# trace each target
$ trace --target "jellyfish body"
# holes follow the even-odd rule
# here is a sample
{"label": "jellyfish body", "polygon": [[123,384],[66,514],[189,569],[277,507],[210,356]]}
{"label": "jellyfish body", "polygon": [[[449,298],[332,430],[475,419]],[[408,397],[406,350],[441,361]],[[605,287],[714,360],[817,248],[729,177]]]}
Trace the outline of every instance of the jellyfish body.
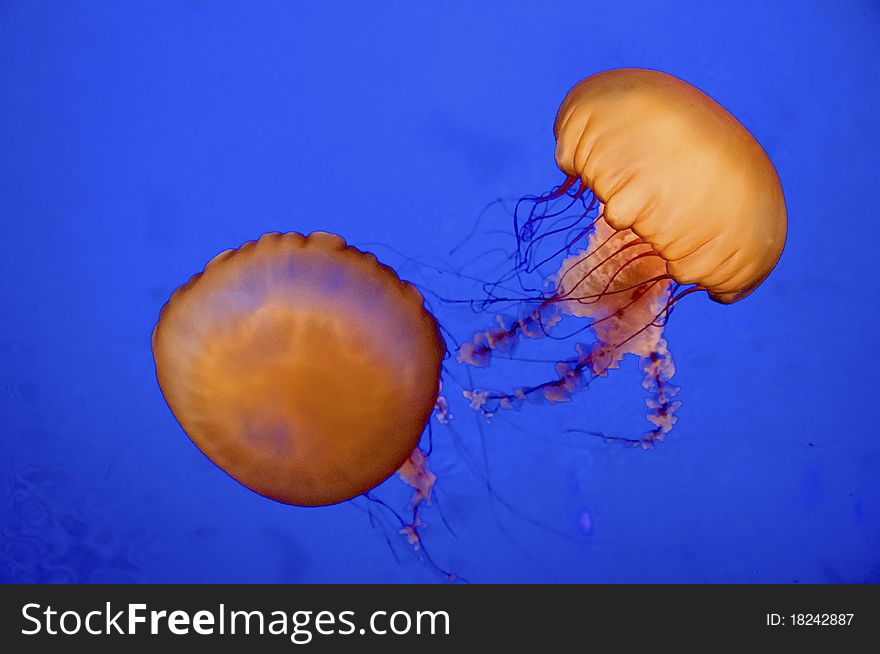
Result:
{"label": "jellyfish body", "polygon": [[425,309],[419,292],[376,258],[347,245],[341,237],[319,232],[306,236],[294,233],[269,235],[219,255],[173,295],[163,309],[152,339],[158,381],[167,403],[189,438],[220,468],[257,493],[288,504],[313,506],[337,503],[367,492],[403,466],[409,478],[418,476],[411,459],[437,399],[441,364],[446,349],[435,320]]}
{"label": "jellyfish body", "polygon": [[[668,382],[676,370],[662,331],[676,302],[693,292],[704,291],[714,300],[727,305],[751,294],[772,271],[784,246],[787,222],[783,193],[775,169],[761,146],[731,114],[702,92],[676,77],[650,70],[624,69],[601,72],[575,85],[562,103],[554,125],[557,166],[568,176],[564,184],[548,193],[521,199],[513,215],[517,245],[514,272],[493,285],[487,304],[510,301],[511,297],[497,297],[494,291],[514,279],[556,265],[544,278],[546,290],[520,298],[517,318],[499,318],[499,327],[479,332],[459,349],[459,362],[486,367],[494,353],[510,352],[521,338],[555,337],[565,315],[586,318],[595,340],[590,344],[576,343],[575,355],[556,363],[556,377],[541,384],[507,391],[466,390],[472,406],[489,414],[500,408],[514,408],[535,396],[551,402],[563,402],[617,365],[626,354],[639,356],[649,394],[647,419],[655,426],[642,437],[628,440],[645,445],[664,438],[675,423],[677,389]],[[548,256],[545,246],[556,241]]]}
{"label": "jellyfish body", "polygon": [[619,69],[595,74],[576,85],[567,95],[555,119],[556,159],[559,168],[591,189],[604,204],[604,218],[615,230],[632,229],[664,260],[670,277],[682,284],[699,284],[717,302],[730,303],[746,297],[768,276],[782,253],[788,222],[782,188],[772,162],[752,135],[726,110],[706,94],[676,77],[655,70]]}

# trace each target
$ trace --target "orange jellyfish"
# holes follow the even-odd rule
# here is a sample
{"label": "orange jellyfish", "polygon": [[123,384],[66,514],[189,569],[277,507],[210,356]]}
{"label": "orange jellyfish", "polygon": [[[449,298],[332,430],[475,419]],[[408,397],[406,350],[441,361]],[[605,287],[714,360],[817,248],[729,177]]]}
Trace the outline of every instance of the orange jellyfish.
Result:
{"label": "orange jellyfish", "polygon": [[[309,235],[272,233],[216,256],[203,270],[175,292],[163,308],[152,341],[158,381],[168,405],[190,439],[211,460],[241,484],[262,495],[287,504],[313,506],[336,504],[370,491],[396,471],[415,489],[414,505],[428,500],[434,480],[418,444],[438,397],[441,366],[446,350],[434,317],[425,309],[420,293],[372,255],[351,247],[339,236],[318,232]],[[418,516],[414,511],[412,523],[402,525],[411,542],[417,542]]]}
{"label": "orange jellyfish", "polygon": [[[675,423],[677,389],[668,382],[676,370],[662,332],[674,305],[685,296],[702,290],[718,303],[729,304],[747,297],[770,273],[781,255],[787,231],[786,209],[780,181],[770,159],[752,135],[725,109],[697,88],[671,75],[651,70],[621,69],[595,74],[573,87],[560,107],[554,126],[557,165],[567,176],[565,183],[545,195],[521,198],[513,214],[517,245],[512,272],[487,288],[486,305],[517,300],[520,312],[513,320],[500,317],[498,327],[478,333],[459,348],[458,361],[478,367],[488,365],[493,354],[510,351],[521,338],[557,337],[564,316],[583,317],[594,338],[591,344],[575,344],[575,355],[556,364],[556,376],[545,383],[506,391],[466,390],[471,406],[490,415],[500,408],[514,408],[529,399],[563,402],[617,365],[627,353],[640,357],[651,427],[641,438],[623,439],[645,447],[665,438]],[[504,293],[515,279],[526,296],[513,297]],[[526,281],[535,272],[545,283],[538,289]]]}

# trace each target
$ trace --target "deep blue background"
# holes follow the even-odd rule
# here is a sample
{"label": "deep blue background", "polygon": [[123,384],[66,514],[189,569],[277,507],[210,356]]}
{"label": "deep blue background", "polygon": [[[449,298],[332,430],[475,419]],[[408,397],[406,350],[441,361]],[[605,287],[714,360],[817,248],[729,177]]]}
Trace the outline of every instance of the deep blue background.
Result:
{"label": "deep blue background", "polygon": [[[0,1],[0,580],[26,581],[432,581],[440,578],[398,543],[396,561],[384,539],[395,530],[374,528],[356,505],[303,510],[273,503],[237,485],[200,455],[174,421],[155,382],[149,337],[160,308],[170,293],[216,253],[269,231],[331,230],[378,255],[418,283],[461,292],[463,285],[406,260],[441,263],[489,200],[544,190],[561,179],[553,164],[552,120],[568,87],[593,72],[624,65],[657,68],[685,78],[718,99],[756,135],[779,169],[791,217],[788,245],[773,276],[748,300],[726,308],[699,296],[681,304],[667,331],[682,388],[681,421],[666,444],[649,453],[566,434],[571,426],[640,432],[645,426],[638,374],[631,363],[567,407],[533,407],[503,416],[481,431],[466,408],[456,403],[455,431],[435,430],[439,507],[426,512],[426,543],[438,563],[474,581],[880,582],[880,442],[877,417],[878,232],[876,204],[880,62],[880,11],[874,2],[592,3],[588,2],[484,3],[50,2]],[[492,320],[440,308],[437,315],[461,337]],[[399,505],[404,501],[401,483],[393,478],[379,491]],[[508,229],[507,214],[488,213],[485,230]],[[447,388],[453,402],[460,390],[450,379]]]}

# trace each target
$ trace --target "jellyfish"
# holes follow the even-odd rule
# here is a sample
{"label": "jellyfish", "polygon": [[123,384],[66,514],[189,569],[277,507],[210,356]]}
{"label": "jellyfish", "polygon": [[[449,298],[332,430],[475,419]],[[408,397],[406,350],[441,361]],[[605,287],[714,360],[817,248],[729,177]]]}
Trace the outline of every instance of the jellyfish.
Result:
{"label": "jellyfish", "polygon": [[[787,231],[786,207],[779,178],[767,154],[744,126],[718,103],[685,81],[661,72],[641,69],[619,69],[594,74],[570,89],[555,119],[556,163],[567,179],[548,193],[521,198],[514,211],[515,249],[511,271],[488,286],[484,306],[515,302],[517,313],[512,317],[497,316],[498,326],[478,332],[459,347],[458,362],[484,368],[496,355],[509,355],[524,338],[569,338],[586,330],[593,333],[592,343],[575,342],[573,355],[556,363],[554,376],[544,383],[505,390],[465,390],[472,407],[490,416],[500,409],[516,408],[529,399],[563,403],[620,364],[625,355],[635,355],[640,361],[651,428],[640,437],[623,440],[648,448],[671,432],[680,402],[674,398],[679,389],[669,382],[676,369],[663,330],[675,305],[686,296],[702,291],[717,303],[731,304],[747,297],[768,277],[781,255]],[[585,320],[584,326],[567,335],[559,333],[568,316]],[[530,275],[538,275],[543,284],[530,282]],[[507,293],[516,280],[518,295]]]}
{"label": "jellyfish", "polygon": [[[194,444],[228,475],[256,493],[286,504],[309,507],[336,504],[369,492],[396,471],[414,490],[413,507],[429,501],[435,478],[418,443],[437,402],[441,367],[447,348],[433,316],[425,309],[421,293],[373,255],[349,246],[338,236],[317,231],[309,235],[273,233],[213,257],[204,270],[175,291],[162,310],[152,340],[158,383],[171,411]],[[402,524],[404,535],[418,543],[418,516],[415,510],[412,519]]]}

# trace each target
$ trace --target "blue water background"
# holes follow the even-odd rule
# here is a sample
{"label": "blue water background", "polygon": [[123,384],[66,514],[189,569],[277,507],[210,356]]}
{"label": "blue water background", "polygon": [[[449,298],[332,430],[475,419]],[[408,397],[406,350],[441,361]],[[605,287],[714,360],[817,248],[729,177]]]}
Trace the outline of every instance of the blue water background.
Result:
{"label": "blue water background", "polygon": [[[880,60],[880,6],[873,2],[509,2],[485,3],[342,2],[52,2],[4,0],[0,7],[0,581],[272,582],[442,581],[404,545],[385,515],[373,527],[362,503],[301,510],[271,502],[240,486],[206,460],[186,438],[163,401],[154,376],[149,336],[166,297],[217,253],[270,231],[335,231],[437,293],[469,293],[466,280],[432,272],[467,233],[488,201],[544,191],[562,180],[552,161],[554,113],[569,87],[590,73],[621,66],[651,67],[678,75],[713,95],[755,134],[775,162],[786,192],[790,223],[787,247],[773,276],[749,299],[727,308],[700,296],[681,303],[667,329],[684,405],[669,441],[652,452],[624,448],[565,431],[574,427],[639,434],[646,426],[640,377],[632,361],[568,407],[535,406],[480,426],[451,378],[445,387],[455,408],[454,430],[434,429],[438,504],[425,512],[425,543],[437,564],[476,582],[880,582],[880,431],[877,418],[878,224],[876,207]],[[493,322],[491,318],[440,306],[437,316],[461,338]],[[378,490],[398,507],[406,503],[406,491],[395,477]],[[481,230],[509,230],[504,208],[488,213]],[[514,375],[534,379],[548,371],[524,364]]]}

